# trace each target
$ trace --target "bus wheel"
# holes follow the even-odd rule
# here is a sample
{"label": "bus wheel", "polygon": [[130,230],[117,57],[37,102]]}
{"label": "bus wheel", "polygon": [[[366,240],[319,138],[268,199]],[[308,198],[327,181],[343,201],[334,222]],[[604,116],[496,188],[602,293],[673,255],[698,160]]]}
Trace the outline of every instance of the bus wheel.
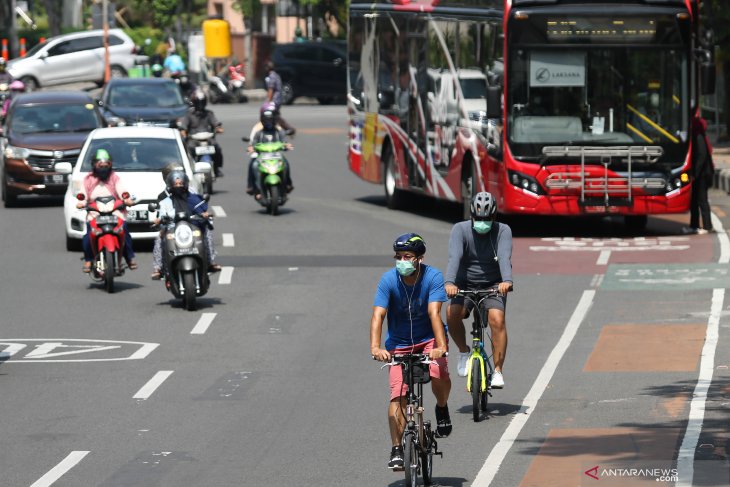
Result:
{"label": "bus wheel", "polygon": [[468,161],[466,166],[467,168],[464,173],[462,180],[462,185],[461,189],[463,210],[463,220],[471,220],[471,203],[474,193],[475,183],[473,175],[473,169],[472,162]]}
{"label": "bus wheel", "polygon": [[384,182],[384,189],[386,200],[386,204],[389,209],[397,209],[402,205],[403,199],[403,194],[401,190],[397,189],[396,184],[396,178],[397,172],[393,155],[391,150],[387,149],[383,158],[384,164],[383,180]]}

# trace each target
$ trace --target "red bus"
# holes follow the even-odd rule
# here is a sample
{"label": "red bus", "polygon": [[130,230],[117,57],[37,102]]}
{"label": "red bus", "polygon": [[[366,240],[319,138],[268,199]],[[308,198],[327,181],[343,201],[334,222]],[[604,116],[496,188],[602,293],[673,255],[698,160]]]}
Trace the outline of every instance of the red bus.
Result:
{"label": "red bus", "polygon": [[478,0],[394,0],[386,4],[352,0],[349,12],[348,49],[348,110],[350,123],[349,168],[366,181],[383,184],[388,207],[396,208],[407,191],[462,203],[466,219],[472,194],[486,189],[497,197],[501,213],[551,215],[622,214],[630,225],[644,226],[648,214],[682,213],[689,209],[691,185],[691,119],[698,111],[700,95],[714,90],[714,66],[699,29],[699,0]]}

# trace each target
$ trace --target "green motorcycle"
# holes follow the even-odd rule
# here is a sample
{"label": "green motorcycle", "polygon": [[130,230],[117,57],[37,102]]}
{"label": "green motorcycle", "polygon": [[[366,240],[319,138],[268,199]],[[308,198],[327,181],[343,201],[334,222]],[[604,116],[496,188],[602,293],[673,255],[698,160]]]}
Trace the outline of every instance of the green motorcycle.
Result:
{"label": "green motorcycle", "polygon": [[256,158],[258,169],[256,172],[256,183],[261,195],[258,201],[262,206],[266,207],[269,214],[274,215],[278,215],[280,206],[284,205],[287,200],[287,193],[285,183],[285,176],[286,164],[282,152],[288,149],[284,142],[276,141],[264,142],[254,144],[254,152],[251,156]]}

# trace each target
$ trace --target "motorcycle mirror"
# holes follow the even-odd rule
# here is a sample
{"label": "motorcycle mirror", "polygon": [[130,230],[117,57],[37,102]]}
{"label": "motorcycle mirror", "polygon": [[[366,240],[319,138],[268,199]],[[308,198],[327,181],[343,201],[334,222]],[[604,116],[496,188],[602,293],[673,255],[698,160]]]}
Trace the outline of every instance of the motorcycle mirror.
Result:
{"label": "motorcycle mirror", "polygon": [[152,202],[148,204],[148,211],[151,212],[156,212],[159,208],[159,204],[156,202]]}
{"label": "motorcycle mirror", "polygon": [[209,202],[210,198],[210,194],[206,193],[205,192],[202,196],[205,201],[208,202]]}
{"label": "motorcycle mirror", "polygon": [[241,140],[244,142],[250,142],[250,138],[246,136],[242,137],[241,136]]}
{"label": "motorcycle mirror", "polygon": [[76,197],[77,199],[77,200],[81,201],[85,200],[85,195],[82,193],[77,193]]}

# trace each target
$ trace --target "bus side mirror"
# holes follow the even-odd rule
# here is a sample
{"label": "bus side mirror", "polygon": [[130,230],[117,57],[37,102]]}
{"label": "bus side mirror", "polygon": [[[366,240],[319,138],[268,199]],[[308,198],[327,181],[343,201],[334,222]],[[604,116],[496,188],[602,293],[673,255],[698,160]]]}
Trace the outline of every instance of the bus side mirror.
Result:
{"label": "bus side mirror", "polygon": [[703,62],[700,67],[701,85],[701,95],[711,95],[715,93],[716,87],[716,66],[714,62]]}
{"label": "bus side mirror", "polygon": [[501,89],[497,86],[487,86],[487,119],[501,119],[502,115],[501,104]]}
{"label": "bus side mirror", "polygon": [[395,93],[391,90],[383,90],[378,94],[379,102],[381,109],[390,109],[395,103]]}

